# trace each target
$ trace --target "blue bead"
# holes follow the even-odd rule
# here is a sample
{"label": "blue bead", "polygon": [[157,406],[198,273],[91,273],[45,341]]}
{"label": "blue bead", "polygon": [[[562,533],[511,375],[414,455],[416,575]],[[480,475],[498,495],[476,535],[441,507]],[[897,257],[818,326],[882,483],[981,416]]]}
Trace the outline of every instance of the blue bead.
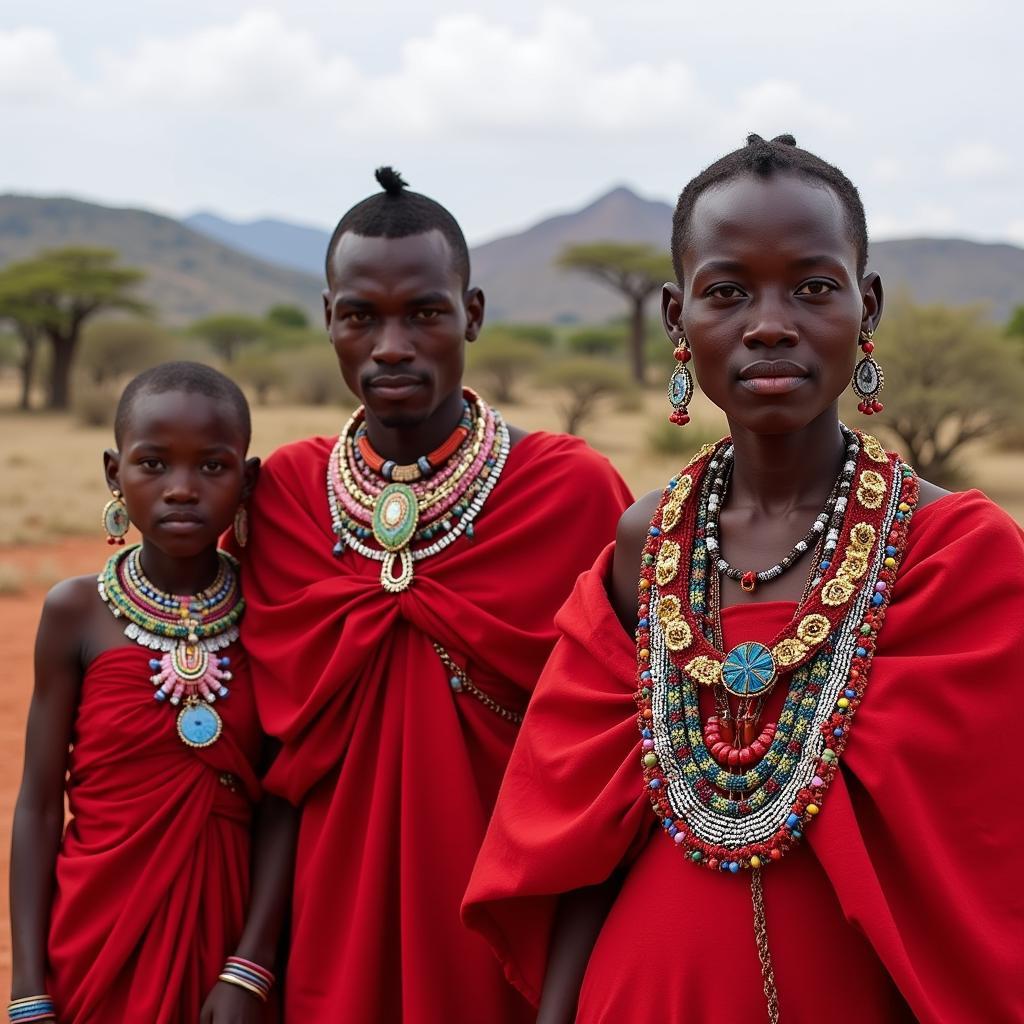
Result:
{"label": "blue bead", "polygon": [[649,625],[649,619],[645,617],[638,620],[638,628],[647,628]]}
{"label": "blue bead", "polygon": [[786,827],[790,829],[796,828],[799,823],[799,818],[794,812],[788,815],[786,822]]}
{"label": "blue bead", "polygon": [[738,861],[733,861],[729,863],[729,871],[732,873],[738,873],[740,867]]}
{"label": "blue bead", "polygon": [[876,606],[881,605],[884,599],[882,594],[876,593],[872,598],[872,604]]}
{"label": "blue bead", "polygon": [[896,547],[890,545],[885,548],[885,554],[890,557],[894,556],[897,552]]}
{"label": "blue bead", "polygon": [[864,657],[868,654],[866,648],[860,646],[856,648],[855,654],[859,657]]}
{"label": "blue bead", "polygon": [[644,728],[641,734],[643,739],[649,739],[653,738],[652,730]]}
{"label": "blue bead", "polygon": [[667,829],[673,825],[673,819],[667,817],[662,820],[663,827]]}
{"label": "blue bead", "polygon": [[649,788],[656,790],[661,788],[661,779],[656,778],[649,781]]}
{"label": "blue bead", "polygon": [[645,671],[641,673],[640,678],[645,681],[649,680],[653,677],[649,670],[645,670]]}
{"label": "blue bead", "polygon": [[333,555],[337,557],[341,556],[344,551],[344,546],[340,541],[333,546]]}
{"label": "blue bead", "polygon": [[843,736],[843,729],[840,727],[838,727],[833,730],[833,734],[836,738]]}
{"label": "blue bead", "polygon": [[729,870],[729,862],[724,860],[719,863],[719,870],[724,872]]}
{"label": "blue bead", "polygon": [[796,829],[791,830],[791,834],[793,838],[798,840],[802,838],[802,831]]}
{"label": "blue bead", "polygon": [[230,658],[226,656],[219,659],[219,663],[220,667],[225,668],[230,665]]}
{"label": "blue bead", "polygon": [[221,686],[218,692],[218,697],[222,699],[228,697],[230,692],[227,687]]}
{"label": "blue bead", "polygon": [[848,688],[844,690],[844,696],[849,699],[853,699],[856,695],[856,690]]}
{"label": "blue bead", "polygon": [[465,530],[467,537],[472,538],[474,537],[474,529],[471,523],[467,525],[466,530]]}
{"label": "blue bead", "polygon": [[897,512],[895,517],[897,521],[901,522],[905,519],[904,513],[900,512]]}
{"label": "blue bead", "polygon": [[659,536],[661,532],[659,528],[652,526],[649,530],[650,536],[655,537]]}
{"label": "blue bead", "polygon": [[674,478],[669,481],[667,486],[669,490],[673,490],[676,488],[678,481]]}
{"label": "blue bead", "polygon": [[154,699],[162,702],[167,699],[167,695],[161,690],[157,690],[154,694]]}
{"label": "blue bead", "polygon": [[673,824],[667,830],[669,837],[673,837],[677,834],[678,830]]}
{"label": "blue bead", "polygon": [[831,561],[825,560],[820,563],[819,568],[824,571],[830,567]]}
{"label": "blue bead", "polygon": [[150,659],[149,664],[150,669],[155,670],[159,669],[161,666],[161,661],[154,659]]}

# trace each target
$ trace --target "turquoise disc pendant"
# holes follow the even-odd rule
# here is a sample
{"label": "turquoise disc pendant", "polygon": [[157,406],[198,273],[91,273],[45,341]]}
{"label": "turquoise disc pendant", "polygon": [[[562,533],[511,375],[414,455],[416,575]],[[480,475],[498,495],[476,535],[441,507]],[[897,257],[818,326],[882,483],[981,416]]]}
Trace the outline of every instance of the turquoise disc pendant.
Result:
{"label": "turquoise disc pendant", "polygon": [[394,552],[399,551],[407,546],[415,531],[419,515],[418,502],[414,491],[407,485],[400,483],[392,483],[382,490],[375,502],[372,523],[373,535],[378,544],[387,551]]}
{"label": "turquoise disc pendant", "polygon": [[220,737],[223,727],[221,716],[208,704],[196,698],[191,698],[179,712],[177,720],[177,732],[183,743],[194,748],[203,748],[211,745]]}
{"label": "turquoise disc pendant", "polygon": [[739,697],[748,697],[761,695],[770,689],[775,680],[776,668],[772,655],[768,648],[757,642],[748,642],[736,646],[725,655],[721,670],[723,682],[728,692]]}

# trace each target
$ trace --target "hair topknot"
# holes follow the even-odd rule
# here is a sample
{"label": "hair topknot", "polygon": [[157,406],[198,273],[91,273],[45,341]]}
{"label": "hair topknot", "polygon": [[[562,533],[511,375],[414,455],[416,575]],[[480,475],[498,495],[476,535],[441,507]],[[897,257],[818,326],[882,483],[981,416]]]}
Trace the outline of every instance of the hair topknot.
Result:
{"label": "hair topknot", "polygon": [[451,250],[453,267],[461,278],[464,287],[468,287],[470,272],[469,250],[462,231],[452,214],[433,199],[411,190],[399,172],[388,165],[376,168],[375,177],[384,191],[373,194],[349,209],[337,224],[328,243],[325,262],[325,270],[328,283],[332,284],[332,259],[339,240],[347,232],[366,237],[400,238],[437,230],[445,237]]}
{"label": "hair topknot", "polygon": [[674,268],[679,282],[683,280],[682,253],[689,241],[689,232],[693,209],[701,194],[713,187],[746,174],[768,177],[777,172],[788,172],[821,182],[833,190],[843,207],[857,253],[857,273],[863,275],[867,265],[868,243],[865,214],[858,190],[842,171],[812,153],[797,146],[795,136],[782,133],[769,141],[752,132],[746,139],[746,145],[724,156],[708,167],[688,183],[681,193],[674,212],[671,248]]}
{"label": "hair topknot", "polygon": [[401,196],[408,185],[399,172],[389,166],[381,166],[375,170],[375,178],[387,195],[394,198]]}

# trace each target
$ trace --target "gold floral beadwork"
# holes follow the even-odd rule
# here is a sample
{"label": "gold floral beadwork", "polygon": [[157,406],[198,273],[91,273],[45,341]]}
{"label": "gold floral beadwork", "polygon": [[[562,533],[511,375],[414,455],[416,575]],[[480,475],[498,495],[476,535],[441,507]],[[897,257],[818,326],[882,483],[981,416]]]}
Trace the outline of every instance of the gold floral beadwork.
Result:
{"label": "gold floral beadwork", "polygon": [[798,639],[792,638],[786,638],[774,646],[772,654],[776,662],[783,667],[788,667],[800,661],[808,652],[808,647]]}
{"label": "gold floral beadwork", "polygon": [[828,636],[830,629],[830,622],[825,616],[814,613],[804,617],[797,627],[797,636],[802,642],[813,646],[822,643]]}
{"label": "gold floral beadwork", "polygon": [[700,656],[690,661],[684,669],[690,677],[702,685],[713,686],[721,682],[721,666],[719,662],[707,656]]}
{"label": "gold floral beadwork", "polygon": [[659,621],[663,626],[675,619],[679,618],[682,612],[681,601],[674,595],[666,595],[661,597],[658,609],[658,617]]}
{"label": "gold floral beadwork", "polygon": [[848,550],[837,572],[837,576],[853,581],[859,580],[867,573],[869,566],[867,554],[859,550]]}
{"label": "gold floral beadwork", "polygon": [[879,473],[871,470],[865,470],[861,473],[858,483],[856,495],[859,502],[866,508],[874,510],[881,507],[885,493],[885,481]]}
{"label": "gold floral beadwork", "polygon": [[661,528],[663,532],[670,532],[677,526],[681,518],[684,505],[692,490],[692,478],[685,474],[679,478],[668,500],[663,507],[662,512]]}
{"label": "gold floral beadwork", "polygon": [[876,532],[873,526],[868,523],[862,522],[857,524],[851,529],[849,544],[855,548],[866,550],[870,550],[874,544],[876,536]]}
{"label": "gold floral beadwork", "polygon": [[684,650],[692,644],[692,633],[690,627],[684,619],[680,617],[669,621],[665,624],[663,633],[666,646],[670,651],[677,652]]}
{"label": "gold floral beadwork", "polygon": [[845,578],[837,576],[822,587],[821,598],[824,603],[831,606],[838,606],[847,602],[854,592],[854,585]]}
{"label": "gold floral beadwork", "polygon": [[656,580],[659,586],[664,586],[671,582],[677,576],[681,555],[681,549],[677,542],[670,540],[664,540],[658,553],[656,567]]}
{"label": "gold floral beadwork", "polygon": [[687,464],[689,466],[695,464],[709,454],[715,449],[715,444],[707,443],[701,446],[693,455]]}
{"label": "gold floral beadwork", "polygon": [[862,447],[866,455],[874,461],[880,463],[887,463],[888,459],[887,455],[882,445],[874,436],[866,433],[862,435]]}

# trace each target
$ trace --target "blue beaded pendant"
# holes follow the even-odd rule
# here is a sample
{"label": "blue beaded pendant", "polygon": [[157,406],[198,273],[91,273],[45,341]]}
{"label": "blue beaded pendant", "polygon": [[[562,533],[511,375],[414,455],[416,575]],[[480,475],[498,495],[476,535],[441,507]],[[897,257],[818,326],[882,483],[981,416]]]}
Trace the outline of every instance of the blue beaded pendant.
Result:
{"label": "blue beaded pendant", "polygon": [[406,484],[392,483],[382,490],[375,502],[372,523],[374,537],[380,546],[390,552],[396,552],[407,546],[415,531],[418,521],[419,513],[418,502],[414,491]]}
{"label": "blue beaded pendant", "polygon": [[694,387],[692,377],[685,363],[678,362],[671,376],[668,387],[668,397],[673,409],[684,410],[688,407],[693,396]]}
{"label": "blue beaded pendant", "polygon": [[727,690],[732,694],[739,697],[757,696],[768,691],[774,682],[776,673],[776,667],[770,651],[764,645],[754,642],[746,642],[735,647],[725,655],[721,668],[723,682]]}
{"label": "blue beaded pendant", "polygon": [[202,748],[210,746],[220,737],[223,727],[221,716],[208,704],[196,698],[191,698],[179,713],[177,720],[177,732],[183,743],[194,748]]}

